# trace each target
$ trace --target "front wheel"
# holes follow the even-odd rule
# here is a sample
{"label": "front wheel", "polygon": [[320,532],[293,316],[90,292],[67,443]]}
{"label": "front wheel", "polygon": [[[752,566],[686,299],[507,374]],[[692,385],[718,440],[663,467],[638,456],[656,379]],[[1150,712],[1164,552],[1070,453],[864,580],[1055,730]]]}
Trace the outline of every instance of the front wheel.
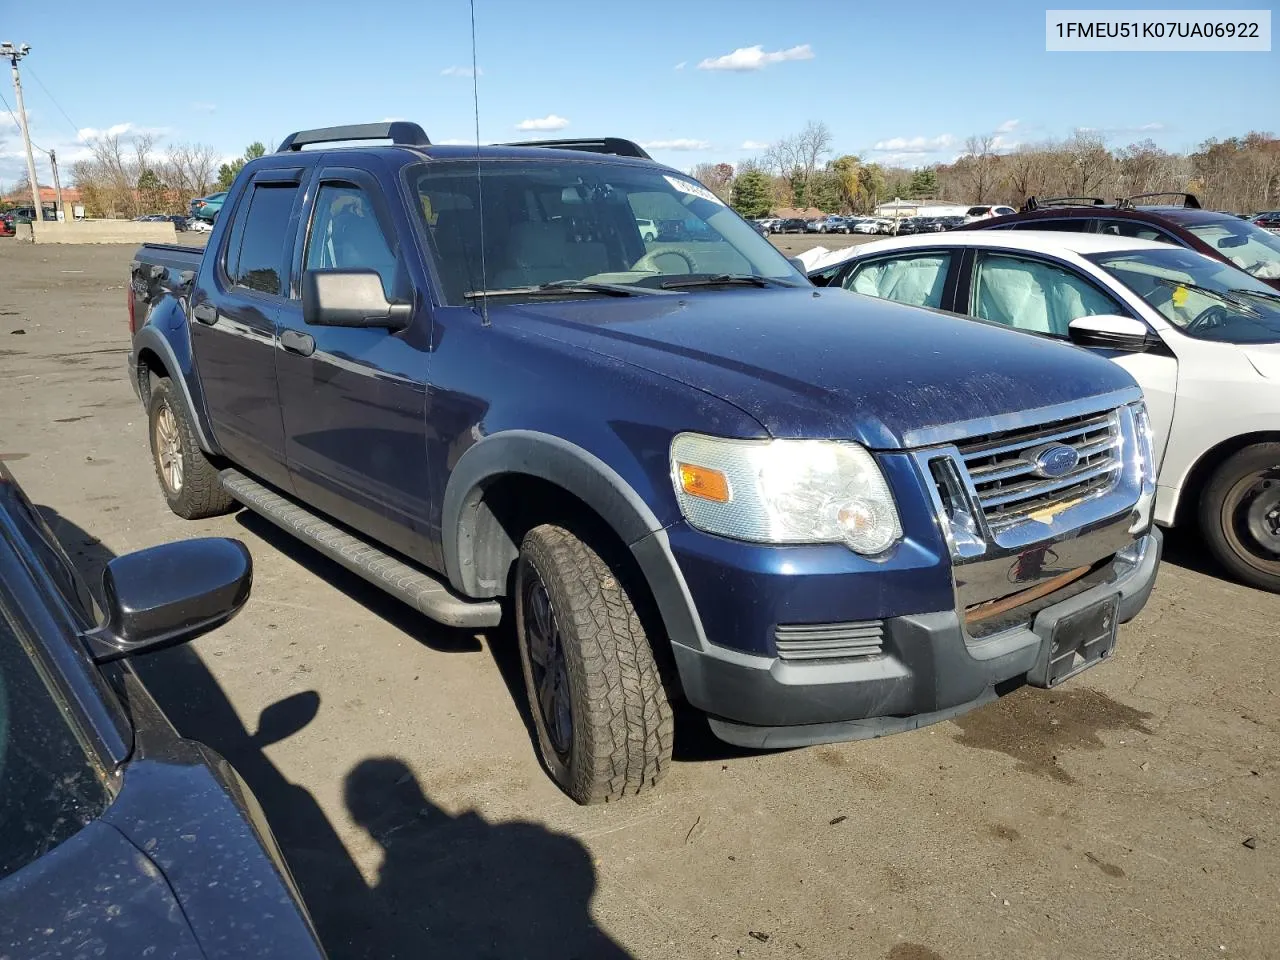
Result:
{"label": "front wheel", "polygon": [[1200,525],[1207,544],[1217,560],[1242,582],[1273,592],[1280,592],[1280,443],[1260,443],[1245,448],[1225,460],[1212,474],[1200,501]]}
{"label": "front wheel", "polygon": [[653,787],[665,773],[671,759],[674,726],[673,715],[648,638],[630,596],[616,572],[593,549],[564,527],[542,524],[524,537],[517,565],[515,589],[516,629],[527,693],[543,762],[554,780],[572,799],[582,804],[614,800]]}

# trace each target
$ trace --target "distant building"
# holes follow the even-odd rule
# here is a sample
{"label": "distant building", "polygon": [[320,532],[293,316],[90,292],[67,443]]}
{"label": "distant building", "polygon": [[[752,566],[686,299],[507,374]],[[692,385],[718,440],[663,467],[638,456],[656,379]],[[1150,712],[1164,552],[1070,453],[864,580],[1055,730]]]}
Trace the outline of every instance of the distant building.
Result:
{"label": "distant building", "polygon": [[964,216],[971,205],[938,199],[901,200],[896,199],[877,205],[875,212],[877,216],[889,218],[915,217],[920,216],[931,217]]}
{"label": "distant building", "polygon": [[[8,205],[25,206],[30,206],[31,198],[30,188],[24,184],[10,192],[2,198]],[[57,190],[53,187],[41,184],[38,189],[42,206],[51,206],[56,205],[58,198]],[[77,188],[65,185],[62,189],[62,196],[64,204],[77,204],[82,202],[81,191]]]}

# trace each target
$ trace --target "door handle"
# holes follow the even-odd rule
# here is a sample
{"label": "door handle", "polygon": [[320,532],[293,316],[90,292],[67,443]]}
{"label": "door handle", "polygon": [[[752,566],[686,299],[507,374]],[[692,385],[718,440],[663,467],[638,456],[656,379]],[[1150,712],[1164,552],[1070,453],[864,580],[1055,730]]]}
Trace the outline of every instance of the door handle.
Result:
{"label": "door handle", "polygon": [[193,308],[192,313],[194,319],[202,324],[211,325],[215,324],[217,320],[217,311],[215,307],[207,303],[200,303]]}
{"label": "door handle", "polygon": [[283,348],[288,351],[306,357],[311,356],[315,351],[316,344],[314,339],[311,335],[292,329],[284,329],[280,335],[280,341]]}

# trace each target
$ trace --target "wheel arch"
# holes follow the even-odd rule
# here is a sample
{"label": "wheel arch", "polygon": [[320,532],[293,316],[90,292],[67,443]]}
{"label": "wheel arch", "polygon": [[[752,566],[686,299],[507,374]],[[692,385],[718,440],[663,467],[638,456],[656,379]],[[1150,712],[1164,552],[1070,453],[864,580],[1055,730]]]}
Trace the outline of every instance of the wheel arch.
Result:
{"label": "wheel arch", "polygon": [[216,456],[221,453],[194,402],[181,364],[168,340],[153,326],[148,325],[139,330],[135,336],[133,350],[137,359],[136,372],[138,391],[144,405],[150,402],[150,374],[154,372],[176,384],[179,401],[183,404],[201,449],[208,454]]}
{"label": "wheel arch", "polygon": [[520,531],[504,521],[503,503],[514,501],[527,517],[575,509],[587,523],[597,522],[631,552],[671,641],[702,650],[706,641],[692,598],[669,544],[665,528],[652,509],[617,471],[590,452],[559,437],[534,431],[514,430],[489,436],[465,452],[450,475],[442,504],[442,535],[445,572],[452,586],[465,596],[490,598],[505,595],[519,549]]}
{"label": "wheel arch", "polygon": [[1201,494],[1217,467],[1241,450],[1259,443],[1280,442],[1280,430],[1260,430],[1241,434],[1221,441],[1201,454],[1188,471],[1179,486],[1172,512],[1173,527],[1195,522]]}

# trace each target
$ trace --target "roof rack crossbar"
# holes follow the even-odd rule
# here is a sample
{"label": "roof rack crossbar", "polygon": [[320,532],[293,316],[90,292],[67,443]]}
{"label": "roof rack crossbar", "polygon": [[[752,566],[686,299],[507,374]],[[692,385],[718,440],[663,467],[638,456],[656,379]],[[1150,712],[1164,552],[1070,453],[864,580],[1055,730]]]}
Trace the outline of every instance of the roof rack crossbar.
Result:
{"label": "roof rack crossbar", "polygon": [[1139,205],[1135,201],[1159,197],[1181,197],[1183,207],[1189,209],[1200,209],[1201,205],[1197,197],[1192,193],[1172,191],[1174,192],[1155,192],[1136,195],[1120,200],[1118,206],[1122,208],[1131,208]]}
{"label": "roof rack crossbar", "polygon": [[389,139],[395,145],[428,146],[430,141],[422,127],[418,124],[406,121],[385,122],[348,125],[297,131],[286,137],[276,152],[281,153],[301,150],[303,146],[322,143],[362,140],[374,140]]}
{"label": "roof rack crossbar", "polygon": [[1061,197],[1039,198],[1031,196],[1022,204],[1021,212],[1028,212],[1048,206],[1097,206],[1106,204],[1105,199],[1094,197]]}
{"label": "roof rack crossbar", "polygon": [[581,151],[645,159],[653,159],[639,144],[626,139],[613,137],[604,137],[513,142],[501,144],[501,146],[524,147],[537,147]]}

